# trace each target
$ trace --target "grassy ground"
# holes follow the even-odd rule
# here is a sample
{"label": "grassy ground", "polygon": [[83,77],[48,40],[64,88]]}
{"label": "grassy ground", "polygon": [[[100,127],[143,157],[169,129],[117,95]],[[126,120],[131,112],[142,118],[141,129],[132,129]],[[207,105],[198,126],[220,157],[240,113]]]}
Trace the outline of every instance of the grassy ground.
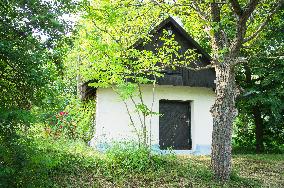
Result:
{"label": "grassy ground", "polygon": [[260,182],[263,187],[284,187],[284,155],[282,154],[274,154],[272,155],[267,154],[263,155],[238,155],[234,156],[234,166],[236,170],[237,170],[240,177],[249,177],[254,179]]}
{"label": "grassy ground", "polygon": [[[0,187],[96,187],[100,188],[109,187],[175,187],[277,187],[284,187],[284,156],[279,154],[267,155],[269,154],[255,155],[233,155],[233,172],[230,181],[224,184],[213,180],[210,168],[210,158],[207,156],[171,156],[150,155],[144,150],[130,149],[122,150],[119,148],[115,148],[105,154],[101,154],[86,146],[83,142],[46,139],[41,138],[35,140],[25,149],[26,153],[26,162],[10,176],[6,176],[5,181]],[[13,186],[10,185],[13,181]]]}
{"label": "grassy ground", "polygon": [[[89,156],[94,160],[94,155],[97,157],[95,161],[89,163],[83,167],[80,166],[84,163],[79,163],[71,173],[65,173],[53,174],[52,179],[55,184],[59,187],[64,187],[68,186],[73,187],[277,187],[284,187],[284,156],[275,154],[271,155],[266,154],[260,155],[233,155],[233,173],[230,181],[224,184],[214,181],[212,177],[212,173],[210,167],[210,157],[206,156],[167,156],[169,157],[158,156],[150,159],[153,163],[148,164],[144,163],[146,159],[142,159],[146,155],[141,155],[141,151],[128,152],[112,151],[108,155],[103,155],[90,151],[85,154],[85,161]],[[102,163],[97,163],[100,158]],[[138,166],[134,166],[137,162]]]}
{"label": "grassy ground", "polygon": [[284,187],[284,161],[283,156],[277,155],[239,155],[234,157],[234,171],[230,181],[224,184],[212,180],[212,174],[210,170],[210,157],[177,157],[177,164],[161,170],[155,171],[150,170],[143,173],[133,173],[120,174],[120,177],[114,178],[110,176],[108,177],[96,172],[96,169],[83,170],[79,170],[73,175],[69,174],[64,176],[54,176],[53,180],[59,187],[63,186],[78,187],[272,187],[279,188]]}
{"label": "grassy ground", "polygon": [[[223,185],[211,180],[212,175],[210,171],[209,179],[200,178],[200,184],[195,182],[199,182],[199,178],[192,180],[193,184],[193,187],[278,187],[284,187],[284,156],[275,154],[273,155],[264,154],[262,155],[233,155],[233,171],[232,176],[230,181]],[[199,165],[208,170],[210,170],[210,160],[209,156],[203,157],[183,157],[182,161],[183,160],[186,164],[190,161],[199,167]]]}

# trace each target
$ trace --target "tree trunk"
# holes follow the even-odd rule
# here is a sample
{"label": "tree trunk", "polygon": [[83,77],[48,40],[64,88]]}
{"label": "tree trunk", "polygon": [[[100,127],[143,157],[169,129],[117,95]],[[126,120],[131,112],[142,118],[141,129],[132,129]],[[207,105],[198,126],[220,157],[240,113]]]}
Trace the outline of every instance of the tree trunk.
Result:
{"label": "tree trunk", "polygon": [[259,107],[258,106],[254,106],[253,108],[253,112],[254,122],[256,127],[255,128],[256,147],[256,151],[257,153],[261,153],[262,152],[264,148],[263,141],[263,120],[261,116],[261,112]]}
{"label": "tree trunk", "polygon": [[212,106],[211,111],[213,118],[213,126],[212,143],[212,147],[211,162],[214,174],[214,178],[221,181],[225,181],[229,179],[231,171],[231,147],[232,131],[232,127],[233,121],[237,114],[237,111],[235,107],[235,101],[237,94],[234,69],[228,61],[220,64],[215,67],[216,75],[216,97],[215,104]]}
{"label": "tree trunk", "polygon": [[[263,129],[263,120],[261,116],[261,114],[260,107],[256,105],[252,107],[252,111],[254,120],[255,128],[256,148],[256,152],[259,153],[261,153],[262,152],[264,148],[263,143],[263,134],[264,136]],[[249,68],[248,64],[244,64],[245,73],[246,77],[246,81],[248,85],[249,83],[249,87],[252,87],[254,83],[252,81],[252,73],[250,67]]]}

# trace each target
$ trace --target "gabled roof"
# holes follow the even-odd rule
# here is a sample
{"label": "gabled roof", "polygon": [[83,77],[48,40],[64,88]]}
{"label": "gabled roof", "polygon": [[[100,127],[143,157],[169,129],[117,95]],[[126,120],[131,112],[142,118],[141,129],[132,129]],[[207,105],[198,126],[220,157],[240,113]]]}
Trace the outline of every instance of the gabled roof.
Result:
{"label": "gabled roof", "polygon": [[[156,32],[168,25],[169,25],[173,26],[173,30],[174,29],[180,33],[186,40],[194,46],[194,48],[198,50],[200,54],[201,54],[206,58],[209,60],[211,59],[210,55],[190,36],[181,25],[177,23],[172,17],[169,17],[163,21],[148,33],[151,35],[155,34]],[[143,43],[143,40],[141,39],[134,43],[133,47],[135,48]]]}
{"label": "gabled roof", "polygon": [[[200,87],[215,88],[215,84],[214,81],[216,77],[214,68],[205,70],[195,71],[184,68],[178,68],[178,70],[171,72],[165,72],[163,77],[157,79],[157,83],[160,85],[188,86],[195,87]],[[149,36],[150,35],[158,37],[162,29],[166,29],[170,27],[173,31],[180,38],[176,41],[182,41],[184,46],[180,46],[185,50],[191,48],[196,49],[198,53],[202,55],[202,58],[200,58],[200,66],[204,66],[210,64],[210,57],[200,45],[186,32],[184,28],[179,25],[172,17],[169,17],[163,21],[149,32]],[[83,84],[82,91],[82,98],[85,99],[93,97],[96,95],[96,88],[87,85],[89,84],[87,83],[96,82],[93,80]],[[158,41],[149,41],[149,43],[143,44],[144,40],[140,39],[132,45],[131,48],[138,48],[142,47],[148,50],[153,50],[153,46]]]}
{"label": "gabled roof", "polygon": [[[211,63],[211,58],[199,44],[186,32],[184,28],[179,25],[172,17],[169,17],[153,28],[149,33],[151,39],[150,41],[146,41],[142,39],[138,40],[132,47],[140,50],[145,50],[154,51],[158,48],[164,44],[161,38],[163,30],[172,30],[175,39],[179,44],[181,48],[178,53],[182,55],[189,49],[195,49],[197,53],[203,56],[199,57],[195,63],[189,66],[193,67],[198,66],[202,67],[207,65]],[[214,81],[216,77],[215,71],[213,68],[204,70],[196,71],[191,70],[184,67],[177,67],[173,69],[169,67],[163,71],[164,75],[163,77],[157,79],[157,83],[160,85],[188,86],[195,87],[200,87],[215,88],[215,84]],[[186,57],[180,56],[181,60]]]}

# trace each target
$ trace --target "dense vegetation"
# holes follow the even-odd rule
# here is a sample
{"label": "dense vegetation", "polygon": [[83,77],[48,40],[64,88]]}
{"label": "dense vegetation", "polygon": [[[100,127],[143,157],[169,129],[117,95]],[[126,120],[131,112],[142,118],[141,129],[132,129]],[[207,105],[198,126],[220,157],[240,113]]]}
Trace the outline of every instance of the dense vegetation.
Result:
{"label": "dense vegetation", "polygon": [[[177,10],[178,6],[170,8],[169,4],[146,3],[140,6],[118,2],[112,4],[106,1],[96,8],[86,2],[63,0],[58,1],[24,0],[12,1],[0,1],[0,121],[0,187],[193,187],[283,187],[284,167],[283,154],[267,154],[255,155],[255,152],[264,153],[284,153],[284,94],[283,25],[283,8],[259,35],[260,40],[253,41],[241,49],[241,54],[248,59],[248,62],[237,67],[237,82],[244,90],[236,103],[240,114],[235,121],[233,143],[236,153],[250,152],[251,155],[237,154],[233,156],[234,169],[230,180],[224,184],[214,180],[210,167],[210,157],[204,157],[164,155],[151,153],[147,147],[138,148],[131,142],[126,146],[116,145],[103,154],[89,148],[87,144],[94,134],[93,120],[95,109],[95,100],[83,101],[79,97],[81,83],[90,79],[100,79],[96,86],[106,86],[113,83],[122,86],[121,97],[130,97],[134,85],[123,85],[123,79],[135,79],[140,83],[148,82],[144,77],[148,74],[159,76],[160,68],[153,65],[163,57],[165,67],[170,65],[165,56],[168,53],[174,53],[178,48],[170,38],[168,44],[177,48],[160,50],[160,56],[133,50],[128,51],[130,45],[140,37],[147,38],[147,31],[170,14],[181,16],[185,28],[190,31],[208,52],[212,51],[205,34],[201,31],[204,22],[193,22],[199,15],[190,9],[179,15]],[[142,103],[139,110],[143,115],[152,113]],[[224,25],[232,34],[231,20],[225,20]],[[78,25],[74,22],[75,18],[69,19],[73,15],[82,15]],[[261,20],[255,14],[253,28]],[[131,57],[139,57],[138,63]],[[181,11],[188,6],[180,6]],[[264,8],[271,5],[263,3]],[[141,75],[141,70],[147,73]],[[228,12],[227,6],[223,11]],[[127,70],[130,66],[132,71]]]}
{"label": "dense vegetation", "polygon": [[260,154],[262,155],[233,155],[234,171],[229,182],[224,184],[217,181],[212,180],[213,175],[210,169],[210,158],[207,156],[182,156],[150,154],[150,157],[146,148],[130,147],[122,149],[118,146],[111,149],[104,154],[98,153],[87,146],[81,141],[74,141],[63,139],[54,139],[39,137],[33,138],[28,142],[22,142],[21,147],[25,154],[26,160],[19,158],[22,163],[21,168],[13,169],[8,170],[18,170],[13,176],[8,176],[7,169],[0,177],[0,186],[3,187],[283,187],[284,184],[283,179],[283,159],[282,155]]}
{"label": "dense vegetation", "polygon": [[283,150],[284,132],[283,116],[284,116],[283,78],[284,62],[283,58],[284,38],[281,33],[283,27],[284,12],[277,14],[278,19],[268,25],[266,30],[262,34],[261,39],[252,46],[242,50],[243,52],[249,59],[249,63],[241,66],[237,76],[237,80],[241,87],[245,90],[243,96],[240,97],[238,103],[239,115],[236,123],[235,140],[235,144],[240,147],[245,148],[259,152],[267,151],[272,152],[276,150]]}

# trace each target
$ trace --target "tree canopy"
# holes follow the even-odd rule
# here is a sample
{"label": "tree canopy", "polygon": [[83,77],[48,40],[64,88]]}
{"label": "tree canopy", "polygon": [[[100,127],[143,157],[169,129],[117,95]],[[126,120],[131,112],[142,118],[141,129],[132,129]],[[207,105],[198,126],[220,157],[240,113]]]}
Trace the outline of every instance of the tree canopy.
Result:
{"label": "tree canopy", "polygon": [[1,107],[7,109],[15,107],[25,109],[30,109],[31,103],[40,102],[44,87],[50,81],[51,75],[55,75],[56,70],[62,66],[63,55],[66,48],[67,36],[72,30],[72,23],[63,17],[75,11],[76,6],[72,1],[66,0],[60,1],[1,1],[0,26],[0,52],[1,80],[0,87],[2,99],[1,100]]}
{"label": "tree canopy", "polygon": [[240,122],[237,120],[237,130],[236,140],[240,146],[245,147],[256,145],[257,152],[261,152],[264,150],[272,150],[283,144],[283,93],[283,61],[283,41],[284,39],[281,33],[283,26],[283,11],[279,11],[275,16],[274,21],[268,24],[261,35],[259,36],[261,40],[255,41],[253,43],[242,50],[242,54],[248,58],[248,62],[240,67],[238,72],[237,79],[238,82],[245,91],[238,103],[238,108],[240,113],[239,118]]}

